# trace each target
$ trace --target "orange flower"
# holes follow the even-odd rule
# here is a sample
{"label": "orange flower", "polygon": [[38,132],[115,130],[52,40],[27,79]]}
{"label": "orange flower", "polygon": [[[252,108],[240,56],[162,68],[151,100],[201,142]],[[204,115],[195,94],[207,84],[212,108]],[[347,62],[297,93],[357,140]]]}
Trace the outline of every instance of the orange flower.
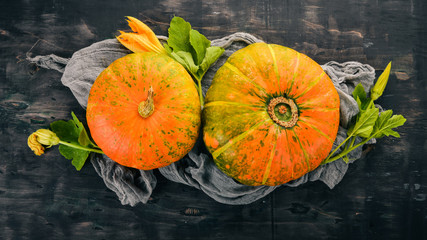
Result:
{"label": "orange flower", "polygon": [[131,28],[133,32],[128,33],[120,31],[121,35],[117,37],[118,41],[123,45],[130,50],[134,52],[153,52],[162,53],[166,54],[166,51],[152,30],[146,25],[142,22],[135,18],[128,16],[128,23]]}
{"label": "orange flower", "polygon": [[27,143],[30,148],[34,153],[35,155],[39,156],[43,154],[45,149],[37,140],[37,136],[33,133],[28,138],[28,139]]}

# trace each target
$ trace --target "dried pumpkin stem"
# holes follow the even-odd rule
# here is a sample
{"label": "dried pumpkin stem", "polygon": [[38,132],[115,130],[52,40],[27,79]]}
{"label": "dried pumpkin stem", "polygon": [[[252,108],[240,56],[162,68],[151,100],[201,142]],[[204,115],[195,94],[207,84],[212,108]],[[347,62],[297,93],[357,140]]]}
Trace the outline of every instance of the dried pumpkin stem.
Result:
{"label": "dried pumpkin stem", "polygon": [[153,90],[152,86],[151,85],[150,88],[148,91],[148,95],[146,100],[141,102],[138,107],[138,112],[143,118],[147,118],[153,114],[154,110]]}
{"label": "dried pumpkin stem", "polygon": [[[267,111],[273,121],[280,126],[289,128],[294,126],[297,123],[298,119],[298,109],[294,101],[281,96],[282,97],[277,97],[272,99],[269,103]],[[290,116],[288,119],[284,120],[279,119],[278,115],[277,114],[283,115],[287,113],[287,109],[285,105],[289,106],[290,108]],[[278,112],[275,111],[276,106],[278,106]]]}

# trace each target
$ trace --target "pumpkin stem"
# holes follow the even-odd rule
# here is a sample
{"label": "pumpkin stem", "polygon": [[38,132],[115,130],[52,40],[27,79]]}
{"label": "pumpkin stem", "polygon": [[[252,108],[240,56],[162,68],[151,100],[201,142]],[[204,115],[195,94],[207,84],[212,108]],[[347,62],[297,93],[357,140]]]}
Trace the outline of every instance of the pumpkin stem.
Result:
{"label": "pumpkin stem", "polygon": [[151,85],[150,88],[148,91],[148,95],[146,100],[141,102],[138,107],[138,112],[143,118],[147,118],[153,114],[154,110],[153,90],[152,86]]}
{"label": "pumpkin stem", "polygon": [[277,97],[270,100],[267,111],[272,120],[277,124],[283,127],[287,127],[288,128],[292,127],[297,123],[298,119],[298,110],[296,105],[294,101],[281,96],[282,97]]}

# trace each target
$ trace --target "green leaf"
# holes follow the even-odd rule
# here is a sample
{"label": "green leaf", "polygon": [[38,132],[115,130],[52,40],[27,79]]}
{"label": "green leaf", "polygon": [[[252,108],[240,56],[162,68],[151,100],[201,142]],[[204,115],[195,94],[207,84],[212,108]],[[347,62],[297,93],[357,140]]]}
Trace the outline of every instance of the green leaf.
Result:
{"label": "green leaf", "polygon": [[60,145],[59,148],[60,153],[67,159],[72,160],[72,165],[76,168],[79,172],[85,163],[90,153],[89,151],[82,150],[63,145]]}
{"label": "green leaf", "polygon": [[[90,153],[90,151],[95,151],[100,152],[99,148],[95,150],[90,147],[97,147],[90,139],[88,133],[84,127],[83,123],[79,121],[75,114],[72,112],[71,114],[73,119],[68,121],[59,120],[51,123],[51,130],[59,137],[60,141],[59,152],[67,159],[72,160],[72,165],[78,170],[80,170],[84,164]],[[82,147],[86,149],[78,149]]]}
{"label": "green leaf", "polygon": [[196,54],[194,61],[196,65],[200,65],[202,62],[204,60],[207,48],[209,47],[211,43],[205,36],[201,34],[196,30],[191,29],[190,34],[190,43]]}
{"label": "green leaf", "polygon": [[166,43],[164,43],[163,46],[168,54],[170,55],[173,51],[171,47]]}
{"label": "green leaf", "polygon": [[378,132],[381,128],[382,125],[383,127],[386,123],[391,117],[393,113],[393,111],[391,110],[387,110],[382,112],[375,123],[374,129],[375,127],[375,132]]}
{"label": "green leaf", "polygon": [[58,121],[52,122],[50,125],[51,130],[60,138],[60,140],[69,142],[74,141],[78,141],[79,136],[80,132],[76,125],[74,121],[72,120],[66,121],[60,120]]}
{"label": "green leaf", "polygon": [[92,146],[94,145],[90,140],[88,135],[85,129],[83,129],[80,133],[78,140],[79,144],[86,147],[87,146],[92,145]]}
{"label": "green leaf", "polygon": [[75,112],[71,112],[72,118],[74,119],[72,119],[76,125],[76,126],[79,130],[84,129],[84,126],[83,125],[79,120],[74,113]]}
{"label": "green leaf", "polygon": [[171,21],[168,31],[169,36],[167,42],[168,46],[172,48],[174,52],[184,51],[185,52],[191,52],[190,35],[191,25],[183,19],[179,17],[174,17]]}
{"label": "green leaf", "polygon": [[196,66],[193,60],[191,53],[182,51],[178,51],[180,52],[172,52],[170,56],[182,65],[191,73],[197,73],[197,71],[199,68],[200,67]]}
{"label": "green leaf", "polygon": [[392,110],[388,110],[383,112],[382,112],[375,124],[372,136],[373,135],[374,138],[381,138],[385,136],[389,136],[400,137],[400,135],[395,131],[392,129],[401,126],[406,122],[406,119],[401,115],[391,115],[393,114]]}
{"label": "green leaf", "polygon": [[174,17],[171,22],[168,32],[169,36],[167,43],[164,46],[167,52],[171,57],[182,65],[196,78],[200,81],[201,79],[212,64],[221,56],[225,49],[218,47],[210,47],[211,42],[203,35],[196,30],[192,29],[190,24],[180,17]]}
{"label": "green leaf", "polygon": [[363,86],[360,82],[355,88],[352,94],[355,100],[358,96],[359,98],[362,102],[368,101],[367,100],[367,96]]}
{"label": "green leaf", "polygon": [[355,96],[357,97],[355,98],[358,106],[359,111],[362,111],[362,102],[359,96]]}
{"label": "green leaf", "polygon": [[392,129],[403,125],[407,120],[401,115],[391,115],[394,113],[390,110],[384,111],[379,116],[379,109],[374,105],[374,101],[382,95],[387,83],[389,77],[391,66],[391,61],[378,79],[376,84],[371,90],[370,99],[367,95],[362,85],[358,84],[352,94],[358,105],[359,109],[359,113],[352,120],[349,128],[347,132],[348,137],[344,142],[355,136],[359,136],[365,139],[353,147],[354,139],[349,146],[347,143],[341,153],[333,157],[331,156],[344,144],[342,143],[334,149],[322,164],[328,163],[336,160],[342,158],[347,162],[348,160],[347,154],[368,141],[372,138],[380,138],[386,136],[400,137],[399,133],[398,133]]}
{"label": "green leaf", "polygon": [[352,94],[354,99],[356,100],[359,107],[359,110],[366,110],[369,106],[369,108],[373,108],[374,106],[371,102],[370,98],[368,98],[364,88],[362,84],[360,82],[355,88]]}
{"label": "green leaf", "polygon": [[191,29],[191,25],[183,19],[179,17],[174,17],[172,20],[168,31],[169,35],[167,43],[164,46],[169,56],[185,67],[188,72],[192,75],[197,82],[197,85],[201,106],[204,104],[202,91],[201,82],[204,75],[209,68],[221,55],[224,51],[224,49],[217,47],[210,47],[211,42],[204,36],[196,30]]}
{"label": "green leaf", "polygon": [[354,126],[349,128],[348,133],[349,136],[359,136],[365,138],[369,137],[371,134],[379,113],[379,109],[377,108],[370,108],[372,109],[363,110],[358,114],[355,125]]}
{"label": "green leaf", "polygon": [[215,46],[207,47],[205,57],[200,65],[201,68],[203,72],[206,72],[213,63],[223,54],[224,50],[223,48]]}
{"label": "green leaf", "polygon": [[75,112],[71,112],[71,114],[73,118],[73,120],[79,132],[78,142],[80,145],[85,146],[85,147],[90,145],[92,146],[96,146],[96,144],[91,141],[87,132],[82,122],[79,121],[79,120],[74,113]]}

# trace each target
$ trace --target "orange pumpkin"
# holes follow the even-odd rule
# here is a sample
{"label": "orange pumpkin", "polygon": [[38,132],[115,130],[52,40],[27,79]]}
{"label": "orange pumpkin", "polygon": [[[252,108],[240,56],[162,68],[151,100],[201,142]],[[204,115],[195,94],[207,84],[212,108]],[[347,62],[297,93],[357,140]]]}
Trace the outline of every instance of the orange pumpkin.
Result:
{"label": "orange pumpkin", "polygon": [[277,45],[261,43],[256,43],[235,52],[217,72],[207,93],[203,117],[203,130],[205,143],[219,169],[240,182],[247,185],[279,185],[298,178],[318,167],[330,151],[338,130],[339,120],[339,96],[330,79],[320,66],[307,56],[289,48]]}
{"label": "orange pumpkin", "polygon": [[195,84],[191,77],[181,65],[165,55],[150,52],[130,54],[115,61],[100,74],[94,83],[90,91],[87,109],[87,120],[91,135],[96,143],[108,157],[122,165],[139,169],[147,170],[166,166],[180,159],[188,153],[194,145],[197,139],[200,125],[200,117],[201,109]]}

